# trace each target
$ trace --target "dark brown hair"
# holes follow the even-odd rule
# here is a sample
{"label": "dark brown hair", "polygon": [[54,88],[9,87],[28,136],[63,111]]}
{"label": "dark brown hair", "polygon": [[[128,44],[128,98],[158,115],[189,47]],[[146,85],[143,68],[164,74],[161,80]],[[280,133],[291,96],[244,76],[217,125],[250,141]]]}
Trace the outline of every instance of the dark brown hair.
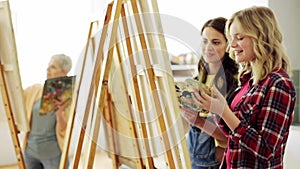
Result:
{"label": "dark brown hair", "polygon": [[[228,52],[225,52],[225,54],[222,60],[222,65],[216,75],[214,80],[214,84],[219,90],[222,94],[226,96],[233,90],[237,87],[237,82],[238,66],[235,62],[235,61],[230,58]],[[227,19],[223,17],[219,17],[206,21],[201,30],[201,36],[205,28],[210,27],[216,30],[222,34],[226,40],[227,42],[227,39],[225,35],[225,27]],[[204,83],[206,82],[207,76],[209,73],[209,69],[208,65],[203,58],[204,57],[201,57],[198,63],[198,70],[199,74],[198,76],[198,80]]]}

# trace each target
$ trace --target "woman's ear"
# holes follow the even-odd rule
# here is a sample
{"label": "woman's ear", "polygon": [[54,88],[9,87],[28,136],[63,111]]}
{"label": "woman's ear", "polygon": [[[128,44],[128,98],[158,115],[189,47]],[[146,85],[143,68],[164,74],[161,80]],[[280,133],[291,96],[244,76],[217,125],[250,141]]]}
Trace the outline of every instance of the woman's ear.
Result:
{"label": "woman's ear", "polygon": [[62,71],[62,74],[65,76],[67,76],[69,72],[67,71]]}

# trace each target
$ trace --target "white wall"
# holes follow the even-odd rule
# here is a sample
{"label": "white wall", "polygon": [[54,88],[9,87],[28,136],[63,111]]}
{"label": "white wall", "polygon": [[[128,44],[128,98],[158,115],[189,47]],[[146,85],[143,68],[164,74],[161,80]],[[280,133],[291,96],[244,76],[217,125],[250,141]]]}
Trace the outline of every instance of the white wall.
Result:
{"label": "white wall", "polygon": [[299,169],[299,162],[300,158],[299,156],[300,148],[299,144],[300,136],[300,126],[292,126],[290,131],[290,135],[288,139],[287,145],[284,158],[284,167],[287,169]]}
{"label": "white wall", "polygon": [[284,41],[286,46],[287,52],[291,60],[293,70],[294,69],[300,70],[299,58],[300,50],[299,46],[300,32],[300,18],[299,20],[300,12],[299,10],[300,6],[300,1],[298,0],[287,0],[283,1],[277,0],[270,0],[269,3],[270,8],[272,8],[276,14],[284,35]]}
{"label": "white wall", "polygon": [[[204,23],[208,20],[212,18],[221,16],[224,17],[229,18],[233,12],[237,11],[237,10],[255,5],[260,6],[268,6],[268,0],[225,0],[227,1],[221,0],[184,0],[186,1],[178,0],[172,0],[172,2],[167,1],[163,0],[157,0],[160,13],[170,15],[174,17],[177,17],[187,22],[193,26],[197,29],[200,30]],[[190,49],[186,47],[183,43],[176,42],[172,39],[166,38],[167,48],[168,48],[168,52],[174,55],[181,55],[179,54],[190,52]]]}
{"label": "white wall", "polygon": [[[269,7],[273,9],[278,19],[280,26],[282,29],[284,37],[284,42],[286,46],[287,52],[290,58],[292,67],[294,69],[300,70],[300,66],[299,62],[300,62],[299,56],[300,52],[299,44],[300,34],[299,30],[300,26],[300,22],[299,18],[300,14],[299,8],[300,8],[300,0],[287,0],[283,1],[279,0],[269,0]],[[300,148],[299,144],[300,136],[300,126],[292,126],[291,129],[290,136],[288,140],[286,149],[286,153],[284,158],[285,168],[290,169],[299,169],[299,162],[300,158],[299,156]],[[298,101],[299,99],[298,95],[297,97]],[[298,113],[300,112],[295,112]]]}
{"label": "white wall", "polygon": [[[97,0],[53,0],[49,1],[31,0],[22,1],[14,0],[10,0],[13,14],[13,21],[15,25],[15,31],[22,81],[24,87],[37,82],[42,83],[45,78],[47,64],[51,55],[55,53],[66,53],[72,57],[75,65],[85,43],[88,31],[89,23],[95,19],[101,17],[97,15],[103,14],[103,7],[99,4],[106,4]],[[166,14],[178,17],[190,23],[200,29],[203,23],[210,18],[220,16],[229,17],[231,13],[239,9],[255,5],[269,6],[274,9],[283,30],[288,51],[290,57],[294,68],[300,69],[299,58],[299,44],[300,34],[298,33],[300,26],[299,21],[300,11],[299,13],[300,0],[270,0],[269,5],[267,0],[196,0],[175,0],[169,1],[161,0],[157,0],[160,12]],[[300,129],[296,127],[292,127],[290,136],[287,147],[285,159],[285,165],[287,169],[292,169],[297,168],[296,163],[299,158],[300,147],[298,141],[300,138]],[[14,151],[10,143],[8,129],[3,122],[7,119],[2,117],[0,120],[0,132],[4,139],[1,139],[0,145],[1,149],[0,158],[0,165],[14,163]],[[167,46],[171,53],[178,54],[186,52],[186,48],[175,46]]]}
{"label": "white wall", "polygon": [[[53,54],[60,53],[64,53],[71,56],[74,65],[70,75],[73,74],[77,59],[82,51],[87,39],[90,22],[103,17],[102,14],[105,6],[100,6],[100,2],[93,0],[42,0],[28,0],[24,1],[16,0],[9,0],[10,4],[17,48],[18,58],[22,83],[24,88],[35,83],[44,83],[46,76],[46,70],[50,58]],[[0,145],[1,149],[0,156],[0,166],[16,163],[16,157],[5,113],[1,111],[0,114],[0,136],[1,134]],[[107,1],[101,1],[102,4]]]}
{"label": "white wall", "polygon": [[[10,0],[11,8],[18,53],[20,70],[23,87],[26,87],[35,83],[43,83],[46,77],[46,69],[50,58],[53,54],[60,53],[65,53],[71,57],[75,65],[80,54],[86,42],[89,28],[89,23],[100,16],[104,7],[99,7],[99,4],[92,0],[42,0],[44,1],[36,0],[28,0],[24,1],[14,0]],[[70,74],[73,74],[74,69],[74,65]]]}
{"label": "white wall", "polygon": [[[71,56],[75,65],[80,54],[86,42],[90,22],[96,19],[102,19],[104,12],[105,4],[110,0],[53,0],[49,1],[31,0],[22,1],[16,0],[10,0],[15,33],[23,88],[35,83],[43,83],[46,76],[46,69],[50,56],[56,53],[65,53]],[[214,0],[184,0],[172,0],[172,2],[161,0],[157,0],[160,12],[166,14],[174,16],[184,20],[195,26],[196,28],[200,29],[203,23],[210,18],[220,16],[229,17],[233,11],[256,4],[257,5],[267,5],[267,0]],[[174,47],[169,47],[170,52],[176,54],[187,52],[181,45]],[[71,74],[73,73],[74,69],[72,69]]]}

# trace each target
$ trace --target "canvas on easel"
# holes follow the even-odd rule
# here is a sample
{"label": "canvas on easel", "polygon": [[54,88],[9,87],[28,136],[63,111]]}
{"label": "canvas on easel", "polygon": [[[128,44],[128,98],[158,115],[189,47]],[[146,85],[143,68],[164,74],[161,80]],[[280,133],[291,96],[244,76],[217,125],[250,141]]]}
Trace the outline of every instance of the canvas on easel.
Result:
{"label": "canvas on easel", "polygon": [[13,26],[11,18],[11,13],[9,3],[9,1],[0,1],[0,54],[3,72],[4,77],[7,82],[7,88],[10,101],[12,105],[12,109],[15,121],[17,126],[20,131],[28,131],[29,127],[26,116],[24,101],[23,94],[22,96],[23,91],[22,86],[18,61],[18,57]]}
{"label": "canvas on easel", "polygon": [[[161,30],[160,22],[157,17],[154,24],[148,18],[138,14],[145,13],[149,13],[146,8],[155,10],[151,12],[157,13],[157,5],[155,1],[128,1],[116,0],[109,4],[103,28],[98,46],[97,51],[98,54],[92,65],[93,70],[88,74],[92,76],[87,99],[82,100],[80,95],[76,105],[80,107],[84,114],[79,120],[81,126],[74,156],[70,166],[75,169],[84,164],[84,168],[93,168],[94,159],[97,148],[102,148],[107,152],[108,156],[112,158],[113,168],[117,169],[120,165],[124,164],[132,168],[140,169],[149,168],[176,168],[183,169],[190,168],[190,161],[187,146],[185,139],[184,126],[181,116],[174,88],[171,88],[174,84],[168,57],[165,53],[157,55],[152,49],[161,49],[161,51],[166,51],[163,37],[161,35],[164,33],[158,31],[156,36],[150,36],[144,28],[153,25],[157,30]],[[77,112],[79,107],[75,107]]]}
{"label": "canvas on easel", "polygon": [[70,106],[72,99],[74,86],[75,80],[75,76],[64,76],[66,77],[61,77],[53,78],[45,80],[40,108],[39,111],[40,115],[44,115],[49,112],[53,111],[57,108],[55,104],[55,100],[58,101],[62,102],[62,103],[65,107]]}
{"label": "canvas on easel", "polygon": [[24,169],[25,165],[23,157],[21,150],[20,143],[18,136],[19,131],[23,131],[25,132],[29,130],[29,125],[27,117],[27,113],[25,107],[22,85],[19,70],[17,51],[15,40],[14,31],[12,22],[9,1],[0,1],[0,66],[0,82],[1,104],[3,104],[1,112],[6,113],[8,123],[14,147],[19,168]]}

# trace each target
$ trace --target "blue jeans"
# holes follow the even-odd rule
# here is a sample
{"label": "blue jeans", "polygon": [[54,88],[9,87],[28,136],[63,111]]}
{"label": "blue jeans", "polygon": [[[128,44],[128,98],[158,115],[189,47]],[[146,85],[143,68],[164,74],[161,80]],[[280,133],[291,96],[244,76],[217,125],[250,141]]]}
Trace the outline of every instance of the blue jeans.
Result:
{"label": "blue jeans", "polygon": [[[204,132],[200,129],[194,126],[190,126],[190,129],[188,135],[188,139],[187,141],[193,169],[218,169],[220,164],[219,163],[216,158],[215,153],[215,139]],[[213,119],[207,118],[209,121],[213,121]]]}
{"label": "blue jeans", "polygon": [[[37,157],[32,156],[27,153],[26,154],[26,150],[23,154],[24,156],[25,166],[26,164],[26,169],[59,169],[60,162],[61,158],[61,154],[56,157],[49,159],[40,159]],[[69,160],[68,160],[66,168],[68,168],[69,162]]]}

